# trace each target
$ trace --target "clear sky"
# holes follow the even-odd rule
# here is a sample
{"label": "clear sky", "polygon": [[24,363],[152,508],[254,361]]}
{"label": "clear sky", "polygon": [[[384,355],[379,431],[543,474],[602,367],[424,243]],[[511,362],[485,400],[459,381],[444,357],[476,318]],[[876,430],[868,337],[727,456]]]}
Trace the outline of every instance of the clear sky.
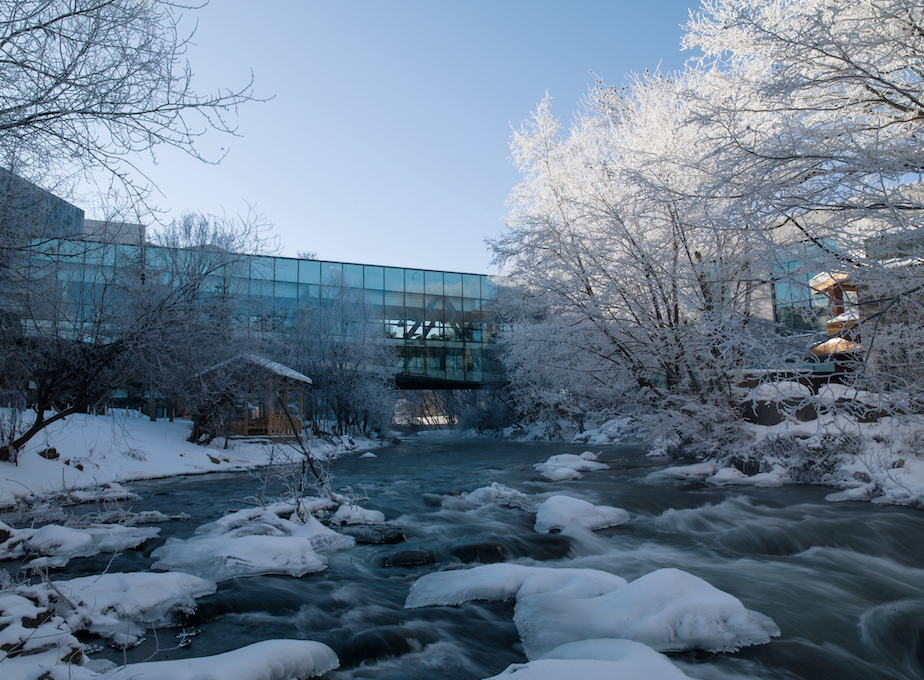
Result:
{"label": "clear sky", "polygon": [[511,128],[518,128],[547,92],[554,98],[554,109],[566,124],[598,74],[609,86],[623,83],[628,72],[680,69],[689,55],[678,46],[693,0],[470,0],[462,3],[437,0],[263,0],[214,0],[197,13],[198,29],[188,55],[198,92],[243,85],[253,70],[256,94],[272,100],[242,107],[236,120],[240,138],[207,134],[201,141],[202,152],[213,159],[228,151],[220,165],[208,166],[169,150],[158,154],[158,164],[142,166],[162,192],[156,202],[174,216],[186,210],[231,216],[253,206],[274,224],[285,256],[312,250],[322,259],[493,274],[484,238],[500,234],[507,211],[505,200],[520,177],[509,161]]}

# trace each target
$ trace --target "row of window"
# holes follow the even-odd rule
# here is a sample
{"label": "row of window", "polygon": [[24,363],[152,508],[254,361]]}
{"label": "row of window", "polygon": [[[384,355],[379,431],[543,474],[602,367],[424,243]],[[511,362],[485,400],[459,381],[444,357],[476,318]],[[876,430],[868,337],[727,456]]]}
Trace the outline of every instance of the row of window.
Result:
{"label": "row of window", "polygon": [[[382,291],[470,298],[493,299],[496,293],[495,284],[486,275],[311,260],[303,260],[282,257],[250,256],[243,262],[234,265],[234,277],[267,283],[310,284],[317,286],[323,284],[336,285],[343,281],[348,287],[372,291]],[[112,246],[86,242],[61,241],[57,249],[57,256],[63,256],[79,268],[89,271],[136,264],[142,257],[142,250],[135,246],[116,245]],[[147,264],[156,270],[160,261],[174,260],[182,256],[182,252],[148,246],[143,256]]]}

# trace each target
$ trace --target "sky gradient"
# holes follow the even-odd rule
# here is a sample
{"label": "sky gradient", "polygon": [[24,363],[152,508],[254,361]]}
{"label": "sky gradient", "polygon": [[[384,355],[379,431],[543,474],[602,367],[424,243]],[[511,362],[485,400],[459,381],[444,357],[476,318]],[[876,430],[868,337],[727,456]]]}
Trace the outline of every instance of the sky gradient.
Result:
{"label": "sky gradient", "polygon": [[504,202],[520,176],[509,160],[511,129],[518,128],[547,92],[554,98],[554,110],[567,125],[597,75],[610,85],[622,85],[628,72],[679,70],[690,54],[680,51],[681,28],[695,2],[684,0],[554,2],[545,0],[473,0],[465,3],[407,0],[398,2],[269,0],[258,5],[245,0],[216,0],[195,14],[199,25],[188,55],[198,92],[243,85],[253,70],[256,96],[272,99],[242,107],[236,120],[240,137],[205,134],[199,146],[208,158],[226,157],[219,165],[205,165],[171,150],[159,152],[156,165],[146,160],[139,166],[162,191],[155,201],[173,217],[187,210],[234,216],[252,206],[274,224],[285,256],[313,250],[321,259],[495,274],[484,239],[500,234],[507,209]]}

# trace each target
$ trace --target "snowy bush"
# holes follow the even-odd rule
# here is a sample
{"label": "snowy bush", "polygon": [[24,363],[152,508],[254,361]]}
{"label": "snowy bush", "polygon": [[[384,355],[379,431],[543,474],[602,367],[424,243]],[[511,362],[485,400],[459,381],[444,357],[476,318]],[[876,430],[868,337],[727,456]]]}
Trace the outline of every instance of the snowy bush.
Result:
{"label": "snowy bush", "polygon": [[775,463],[788,469],[787,476],[790,482],[800,484],[818,484],[832,481],[831,477],[841,459],[855,457],[861,453],[862,441],[859,436],[848,434],[807,436],[791,435],[771,436],[756,444],[746,457],[728,460],[743,472],[748,473],[753,471],[739,466],[742,460],[752,465],[759,460],[760,472],[767,472]]}

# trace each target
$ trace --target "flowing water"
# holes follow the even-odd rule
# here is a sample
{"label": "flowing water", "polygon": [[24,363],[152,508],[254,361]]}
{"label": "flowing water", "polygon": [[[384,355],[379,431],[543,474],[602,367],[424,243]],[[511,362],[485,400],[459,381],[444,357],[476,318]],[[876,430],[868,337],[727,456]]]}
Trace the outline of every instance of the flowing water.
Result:
{"label": "flowing water", "polygon": [[[763,489],[644,483],[646,474],[670,463],[649,459],[636,447],[605,447],[598,459],[611,469],[588,473],[579,481],[551,482],[541,477],[532,466],[558,453],[580,453],[588,447],[465,439],[423,438],[376,451],[377,458],[344,457],[330,463],[335,488],[349,488],[369,498],[362,506],[382,511],[409,539],[400,545],[362,545],[328,555],[328,569],[299,578],[261,575],[222,582],[217,593],[199,601],[199,610],[184,627],[151,632],[143,644],[126,652],[128,662],[143,660],[157,650],[173,646],[177,634],[196,632],[188,647],[156,654],[155,659],[214,654],[270,638],[314,639],[332,646],[341,657],[342,669],[323,676],[326,680],[433,678],[478,679],[496,674],[512,663],[525,661],[514,625],[512,603],[488,602],[408,610],[402,607],[412,581],[428,572],[477,560],[516,559],[526,564],[599,568],[630,580],[664,566],[683,569],[738,597],[749,608],[771,616],[783,632],[780,639],[730,655],[693,652],[669,655],[690,677],[721,680],[740,678],[871,680],[924,678],[924,511],[859,503],[827,503],[823,497],[832,490],[809,486]],[[200,525],[241,506],[230,501],[259,493],[260,483],[248,474],[223,474],[134,483],[129,487],[142,496],[131,508],[191,515],[188,521],[162,524],[162,536],[187,537]],[[629,523],[597,532],[567,531],[563,536],[543,538],[532,529],[535,514],[494,504],[473,509],[459,495],[494,482],[519,490],[538,502],[554,493],[629,510]],[[436,565],[386,567],[388,557],[407,549],[429,549],[439,560]],[[117,557],[109,569],[123,571],[149,569],[153,545]],[[57,578],[81,575],[106,568],[110,556],[74,561]],[[123,653],[104,649],[97,654],[122,662]]]}

